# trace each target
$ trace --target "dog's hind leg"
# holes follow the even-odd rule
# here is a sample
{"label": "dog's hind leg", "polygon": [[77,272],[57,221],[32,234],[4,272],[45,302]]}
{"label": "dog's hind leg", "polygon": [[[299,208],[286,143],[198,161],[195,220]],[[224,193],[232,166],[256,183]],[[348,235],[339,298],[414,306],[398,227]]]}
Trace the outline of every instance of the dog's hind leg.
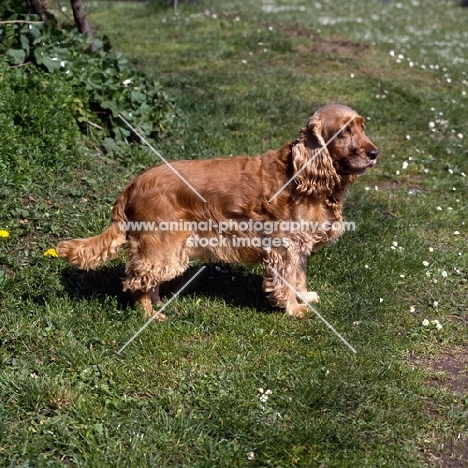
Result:
{"label": "dog's hind leg", "polygon": [[146,292],[141,290],[136,290],[131,293],[133,298],[135,302],[139,304],[143,310],[145,314],[145,318],[149,318],[155,315],[155,319],[161,321],[167,317],[161,312],[157,312],[156,315],[153,309],[153,303],[160,304],[159,289],[159,285],[152,288],[152,290]]}
{"label": "dog's hind leg", "polygon": [[156,314],[156,319],[164,320],[165,316],[161,313],[156,313],[153,309],[153,302],[160,303],[159,290],[159,285],[184,273],[188,266],[189,257],[185,247],[185,239],[181,242],[176,233],[147,233],[142,235],[129,236],[129,246],[130,258],[126,268],[126,277],[123,282],[123,289],[130,292],[136,301],[144,310],[146,319]]}

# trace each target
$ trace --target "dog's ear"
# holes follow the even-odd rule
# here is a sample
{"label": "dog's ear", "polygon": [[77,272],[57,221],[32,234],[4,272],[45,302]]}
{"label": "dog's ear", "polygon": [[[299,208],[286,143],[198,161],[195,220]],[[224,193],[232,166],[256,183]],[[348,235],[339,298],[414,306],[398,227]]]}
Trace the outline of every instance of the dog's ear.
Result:
{"label": "dog's ear", "polygon": [[306,126],[301,129],[298,141],[292,148],[292,159],[294,171],[296,175],[297,190],[306,195],[313,196],[317,198],[324,198],[331,195],[335,187],[340,184],[340,178],[334,169],[333,162],[321,133],[322,129],[322,123],[318,116],[314,115],[309,120]]}

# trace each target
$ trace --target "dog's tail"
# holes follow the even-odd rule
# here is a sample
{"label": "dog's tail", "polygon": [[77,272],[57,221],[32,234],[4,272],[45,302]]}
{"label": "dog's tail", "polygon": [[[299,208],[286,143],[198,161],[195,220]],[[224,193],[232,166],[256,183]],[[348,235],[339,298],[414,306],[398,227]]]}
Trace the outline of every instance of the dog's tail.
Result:
{"label": "dog's tail", "polygon": [[59,257],[85,270],[94,269],[110,260],[116,256],[120,246],[126,242],[126,234],[123,225],[127,220],[125,210],[128,198],[127,194],[128,190],[124,190],[119,196],[111,212],[111,222],[108,228],[100,234],[91,238],[63,241],[58,244],[56,250]]}

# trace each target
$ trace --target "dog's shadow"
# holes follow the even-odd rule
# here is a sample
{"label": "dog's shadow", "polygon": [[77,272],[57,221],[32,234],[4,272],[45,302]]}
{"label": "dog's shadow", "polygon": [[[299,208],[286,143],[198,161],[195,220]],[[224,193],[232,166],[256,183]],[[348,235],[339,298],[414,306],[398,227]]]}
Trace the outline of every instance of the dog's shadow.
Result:
{"label": "dog's shadow", "polygon": [[[240,308],[252,308],[264,313],[272,313],[272,307],[267,300],[262,288],[262,277],[259,271],[255,271],[247,267],[228,264],[207,264],[200,273],[199,271],[202,265],[191,265],[183,275],[161,285],[160,293],[163,304],[181,290],[180,297],[189,296],[196,296],[214,299],[220,299],[230,306]],[[82,271],[70,266],[61,272],[61,282],[66,292],[71,298],[86,299],[96,298],[103,301],[109,297],[115,298],[119,309],[123,310],[134,305],[131,295],[122,291],[122,280],[125,275],[124,265],[120,263],[112,263],[93,271]]]}

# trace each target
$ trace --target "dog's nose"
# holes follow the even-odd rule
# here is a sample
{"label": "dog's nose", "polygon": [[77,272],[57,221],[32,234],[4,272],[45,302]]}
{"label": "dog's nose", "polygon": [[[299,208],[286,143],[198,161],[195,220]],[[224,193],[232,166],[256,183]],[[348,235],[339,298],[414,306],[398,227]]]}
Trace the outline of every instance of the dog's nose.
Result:
{"label": "dog's nose", "polygon": [[369,159],[374,160],[377,158],[379,152],[378,149],[371,149],[366,151],[366,154]]}

